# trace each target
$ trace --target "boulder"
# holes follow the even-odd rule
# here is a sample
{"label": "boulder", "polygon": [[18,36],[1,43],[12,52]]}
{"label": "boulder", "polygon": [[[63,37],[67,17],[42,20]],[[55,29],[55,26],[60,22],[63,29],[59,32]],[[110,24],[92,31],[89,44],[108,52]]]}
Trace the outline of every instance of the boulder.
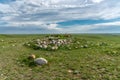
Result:
{"label": "boulder", "polygon": [[35,63],[38,65],[43,65],[48,63],[48,61],[44,58],[37,58],[34,60],[34,64]]}

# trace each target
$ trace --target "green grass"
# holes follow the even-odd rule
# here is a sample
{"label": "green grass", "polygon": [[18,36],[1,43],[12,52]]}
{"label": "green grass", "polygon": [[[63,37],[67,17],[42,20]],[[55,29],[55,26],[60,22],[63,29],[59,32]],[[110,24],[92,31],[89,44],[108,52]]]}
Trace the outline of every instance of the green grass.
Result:
{"label": "green grass", "polygon": [[[95,46],[86,48],[82,48],[69,50],[62,50],[62,49],[55,51],[36,50],[23,46],[24,43],[29,41],[33,39],[42,38],[46,35],[0,35],[0,80],[120,80],[120,35],[96,34],[90,34],[92,35],[86,34],[80,34],[78,35],[73,35],[73,37],[75,37],[78,39],[84,39],[95,44],[97,44],[101,42],[105,42],[109,45],[105,46]],[[41,66],[37,66],[28,61],[27,58],[30,54],[34,54],[38,57],[43,57],[47,59],[49,63],[46,65]],[[67,72],[70,70],[72,72]]]}

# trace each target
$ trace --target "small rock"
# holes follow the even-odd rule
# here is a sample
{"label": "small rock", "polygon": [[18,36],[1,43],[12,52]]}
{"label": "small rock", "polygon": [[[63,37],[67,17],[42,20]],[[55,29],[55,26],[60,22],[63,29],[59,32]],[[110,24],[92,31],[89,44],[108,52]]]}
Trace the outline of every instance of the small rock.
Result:
{"label": "small rock", "polygon": [[41,65],[47,64],[49,62],[44,58],[36,58],[34,61],[36,64]]}
{"label": "small rock", "polygon": [[2,46],[2,48],[5,48],[5,46]]}
{"label": "small rock", "polygon": [[14,47],[16,45],[13,44],[12,46]]}
{"label": "small rock", "polygon": [[4,42],[4,40],[1,40],[1,42]]}
{"label": "small rock", "polygon": [[51,47],[52,50],[57,50],[59,48],[56,46]]}
{"label": "small rock", "polygon": [[78,49],[78,47],[74,47],[77,49]]}
{"label": "small rock", "polygon": [[75,74],[79,74],[80,72],[76,70],[72,73]]}
{"label": "small rock", "polygon": [[72,70],[68,70],[68,73],[72,73],[73,71]]}
{"label": "small rock", "polygon": [[71,50],[73,48],[70,47],[67,49]]}
{"label": "small rock", "polygon": [[37,57],[33,54],[31,55],[29,55],[28,59],[35,59]]}
{"label": "small rock", "polygon": [[88,45],[84,45],[83,48],[88,48]]}

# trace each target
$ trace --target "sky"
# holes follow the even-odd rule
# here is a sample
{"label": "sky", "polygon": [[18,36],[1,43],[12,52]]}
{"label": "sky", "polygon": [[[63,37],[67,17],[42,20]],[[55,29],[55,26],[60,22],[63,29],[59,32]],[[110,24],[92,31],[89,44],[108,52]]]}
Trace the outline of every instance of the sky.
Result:
{"label": "sky", "polygon": [[52,33],[120,33],[120,0],[0,0],[0,34],[33,34]]}

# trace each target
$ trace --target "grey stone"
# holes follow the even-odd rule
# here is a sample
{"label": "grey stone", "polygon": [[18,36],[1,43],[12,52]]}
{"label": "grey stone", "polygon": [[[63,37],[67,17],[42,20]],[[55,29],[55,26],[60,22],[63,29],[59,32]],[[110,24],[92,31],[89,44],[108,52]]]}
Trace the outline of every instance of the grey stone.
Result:
{"label": "grey stone", "polygon": [[48,63],[48,61],[44,58],[37,58],[33,61],[38,65],[43,65]]}

